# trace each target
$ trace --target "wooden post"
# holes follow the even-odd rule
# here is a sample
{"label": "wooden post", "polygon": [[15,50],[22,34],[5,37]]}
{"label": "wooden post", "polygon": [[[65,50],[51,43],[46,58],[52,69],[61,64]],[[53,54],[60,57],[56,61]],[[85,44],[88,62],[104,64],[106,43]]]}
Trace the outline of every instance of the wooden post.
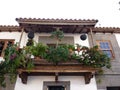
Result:
{"label": "wooden post", "polygon": [[55,82],[58,82],[58,72],[55,72]]}
{"label": "wooden post", "polygon": [[21,28],[22,31],[21,34],[18,45],[19,48],[21,43],[21,42],[24,30],[24,28]]}
{"label": "wooden post", "polygon": [[21,72],[23,73],[19,74],[19,76],[21,79],[22,83],[27,84],[27,80],[28,76],[27,77],[27,72]]}
{"label": "wooden post", "polygon": [[94,45],[93,34],[91,27],[90,29],[90,33],[92,42],[91,41],[92,44],[92,48]]}
{"label": "wooden post", "polygon": [[86,72],[84,76],[85,80],[85,84],[89,84],[91,80],[92,77],[93,79],[93,74],[90,72]]}

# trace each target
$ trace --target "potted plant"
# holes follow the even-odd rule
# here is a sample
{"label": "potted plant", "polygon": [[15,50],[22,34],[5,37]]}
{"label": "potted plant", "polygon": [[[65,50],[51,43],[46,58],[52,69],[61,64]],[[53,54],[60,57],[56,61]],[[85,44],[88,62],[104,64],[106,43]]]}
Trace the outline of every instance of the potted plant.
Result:
{"label": "potted plant", "polygon": [[48,50],[48,52],[46,56],[46,59],[50,62],[55,63],[53,64],[58,65],[59,62],[66,61],[68,60],[70,53],[69,55],[69,50],[67,46],[68,45],[59,45],[58,47],[54,48],[50,47]]}
{"label": "potted plant", "polygon": [[67,45],[69,50],[70,55],[73,55],[75,50],[75,46],[70,44]]}
{"label": "potted plant", "polygon": [[81,46],[80,44],[76,44],[78,53],[80,52]]}
{"label": "potted plant", "polygon": [[48,48],[47,46],[42,44],[43,43],[35,43],[35,44],[30,46],[26,46],[25,49],[26,54],[28,54],[33,55],[36,59],[37,60],[41,58],[44,58],[46,56],[46,52]]}
{"label": "potted plant", "polygon": [[48,47],[47,46],[42,44],[43,43],[35,43],[34,47],[33,45],[32,55],[36,56],[34,57],[44,58],[46,56],[46,52]]}

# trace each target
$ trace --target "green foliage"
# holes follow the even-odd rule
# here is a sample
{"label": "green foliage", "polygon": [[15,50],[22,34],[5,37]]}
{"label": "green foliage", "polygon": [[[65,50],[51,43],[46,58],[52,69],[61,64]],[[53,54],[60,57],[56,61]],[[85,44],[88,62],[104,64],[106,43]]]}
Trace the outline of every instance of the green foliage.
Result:
{"label": "green foliage", "polygon": [[56,31],[52,32],[50,37],[53,38],[57,39],[56,40],[56,48],[58,45],[59,41],[62,41],[60,40],[64,38],[64,34],[62,30],[61,32],[58,27],[58,29]]}
{"label": "green foliage", "polygon": [[102,52],[103,51],[98,50],[98,46],[94,46],[93,48],[83,47],[81,51],[82,54],[80,55],[79,62],[84,64],[85,65],[91,66],[96,68],[107,67],[105,68],[110,68],[111,66],[110,62],[110,58],[108,57],[107,56],[107,55]]}
{"label": "green foliage", "polygon": [[60,31],[59,29],[51,33],[51,37],[54,38],[55,38],[60,41],[61,41],[61,40],[64,36],[64,35],[63,31]]}
{"label": "green foliage", "polygon": [[43,43],[35,43],[35,45],[27,46],[25,48],[25,52],[29,54],[36,56],[34,57],[39,57],[44,58],[46,56],[46,52],[48,47],[47,46],[42,44]]}
{"label": "green foliage", "polygon": [[7,50],[6,48],[4,55],[5,53],[4,57],[5,61],[0,64],[0,69],[1,67],[0,71],[1,75],[0,73],[0,84],[3,86],[5,86],[5,82],[4,79],[5,81],[5,76],[6,74],[10,76],[10,81],[13,82],[13,76],[15,78],[16,77],[17,69],[21,64],[22,57],[20,53],[22,52],[19,50],[17,50],[17,45],[12,46],[7,47]]}
{"label": "green foliage", "polygon": [[68,46],[68,49],[70,49],[74,51],[75,50],[75,46],[70,44],[66,46]]}
{"label": "green foliage", "polygon": [[[17,73],[17,69],[20,68],[28,69],[29,70],[33,68],[34,67],[33,58],[31,58],[32,55],[36,56],[34,57],[38,56],[47,60],[48,61],[53,63],[57,65],[59,62],[63,62],[70,61],[73,59],[79,61],[78,63],[80,63],[84,65],[89,66],[96,68],[100,68],[101,69],[103,67],[110,68],[111,66],[110,62],[110,58],[105,55],[102,51],[98,50],[98,46],[95,46],[91,48],[85,47],[87,46],[82,46],[78,44],[76,44],[76,47],[73,45],[59,45],[58,43],[64,36],[63,32],[59,30],[57,30],[53,32],[51,36],[52,37],[57,39],[56,48],[50,47],[46,47],[48,46],[41,44],[43,43],[35,43],[35,45],[34,46],[32,40],[27,46],[20,50],[16,44],[8,47],[7,48],[5,51],[4,56],[5,61],[0,63],[0,85],[4,87],[5,87],[6,83],[5,82],[5,76],[6,74],[10,76],[10,80],[11,82],[15,81],[15,80]],[[81,47],[80,48],[78,52],[79,52],[78,54],[74,51],[77,47]],[[71,53],[69,49],[72,49],[73,52]]]}
{"label": "green foliage", "polygon": [[5,76],[8,75],[11,82],[12,83],[15,81],[17,73],[17,69],[21,67],[23,68],[30,69],[32,67],[34,67],[29,65],[29,64],[33,64],[34,63],[30,62],[30,57],[29,59],[25,57],[27,56],[24,52],[24,50],[23,50],[19,48],[18,48],[17,44],[9,46],[5,49],[4,56],[5,61],[0,63],[0,85],[4,87],[5,87],[5,83],[6,85],[5,80]]}
{"label": "green foliage", "polygon": [[61,45],[55,48],[52,48],[52,47],[48,49],[48,54],[47,52],[46,58],[49,62],[53,62],[53,63],[57,64],[62,61],[67,61],[69,57],[69,51],[67,46],[65,45]]}

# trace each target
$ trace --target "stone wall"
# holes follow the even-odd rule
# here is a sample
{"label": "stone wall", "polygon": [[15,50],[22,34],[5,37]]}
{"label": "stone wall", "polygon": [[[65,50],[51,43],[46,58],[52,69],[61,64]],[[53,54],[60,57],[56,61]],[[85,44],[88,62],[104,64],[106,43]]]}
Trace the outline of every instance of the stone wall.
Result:
{"label": "stone wall", "polygon": [[111,60],[112,67],[111,70],[105,69],[104,70],[104,74],[99,76],[97,74],[96,79],[97,79],[96,81],[99,79],[102,81],[98,83],[97,82],[98,90],[106,90],[106,87],[111,86],[120,86],[120,48],[116,39],[115,35],[110,33],[93,33],[93,44],[92,42],[92,38],[90,33],[88,34],[89,40],[89,42],[90,46],[95,45],[97,45],[97,42],[95,41],[100,40],[109,40],[111,43],[113,51],[115,58]]}

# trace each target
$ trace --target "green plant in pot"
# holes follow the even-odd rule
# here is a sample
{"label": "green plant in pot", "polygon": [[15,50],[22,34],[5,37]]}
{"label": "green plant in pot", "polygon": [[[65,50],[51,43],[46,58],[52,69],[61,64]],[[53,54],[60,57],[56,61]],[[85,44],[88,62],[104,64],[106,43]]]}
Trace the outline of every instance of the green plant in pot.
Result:
{"label": "green plant in pot", "polygon": [[36,45],[32,46],[29,47],[31,51],[30,53],[36,57],[43,58],[46,56],[46,52],[48,48],[47,46],[42,44],[43,43],[36,43],[34,44]]}
{"label": "green plant in pot", "polygon": [[55,48],[50,47],[48,50],[48,52],[46,56],[46,59],[50,62],[55,63],[53,64],[58,65],[59,62],[63,62],[68,60],[69,56],[69,50],[67,46],[65,45],[60,45]]}
{"label": "green plant in pot", "polygon": [[70,55],[73,55],[75,50],[75,46],[70,44],[67,45],[69,50]]}
{"label": "green plant in pot", "polygon": [[77,48],[77,51],[80,52],[81,46],[80,44],[76,44]]}
{"label": "green plant in pot", "polygon": [[60,31],[58,27],[57,30],[51,33],[51,37],[56,39],[56,47],[55,48],[51,47],[48,49],[48,54],[47,52],[46,58],[48,61],[53,63],[57,65],[58,63],[64,61],[68,60],[69,56],[69,50],[67,45],[59,45],[59,41],[61,41],[61,40],[64,36],[64,35],[63,31]]}

